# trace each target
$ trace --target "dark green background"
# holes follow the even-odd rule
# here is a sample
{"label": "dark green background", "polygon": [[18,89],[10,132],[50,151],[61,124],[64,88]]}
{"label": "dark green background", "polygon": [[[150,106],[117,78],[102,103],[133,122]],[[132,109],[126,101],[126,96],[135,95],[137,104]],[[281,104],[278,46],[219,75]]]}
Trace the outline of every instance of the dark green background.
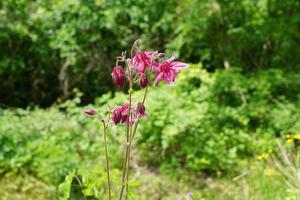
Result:
{"label": "dark green background", "polygon": [[230,1],[217,0],[213,1],[205,0],[201,1],[189,0],[178,1],[172,0],[124,0],[120,1],[100,0],[63,1],[59,0],[1,0],[0,6],[0,107],[24,107],[31,105],[49,106],[59,98],[64,100],[73,96],[72,88],[77,88],[84,93],[83,103],[92,102],[94,98],[108,91],[114,90],[110,77],[111,69],[114,64],[114,58],[124,50],[129,49],[133,41],[137,39],[142,39],[145,48],[158,50],[173,54],[183,61],[190,63],[203,63],[204,68],[212,72],[227,67],[239,68],[244,74],[250,74],[258,70],[264,70],[270,68],[279,68],[286,73],[299,73],[300,37],[300,2],[296,0],[252,0]]}

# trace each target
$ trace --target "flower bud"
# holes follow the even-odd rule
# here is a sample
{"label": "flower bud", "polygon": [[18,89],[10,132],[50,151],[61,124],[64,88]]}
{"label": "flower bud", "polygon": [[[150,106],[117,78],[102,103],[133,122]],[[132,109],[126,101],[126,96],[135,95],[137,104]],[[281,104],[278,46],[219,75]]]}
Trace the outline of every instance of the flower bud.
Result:
{"label": "flower bud", "polygon": [[145,111],[145,107],[143,103],[139,102],[137,106],[136,111],[138,118],[144,117],[147,116],[146,112]]}
{"label": "flower bud", "polygon": [[143,73],[141,74],[140,75],[140,81],[139,82],[141,87],[144,88],[148,85],[148,80],[147,76]]}
{"label": "flower bud", "polygon": [[115,125],[119,124],[121,120],[122,116],[122,114],[119,108],[116,108],[116,109],[112,111],[111,120]]}
{"label": "flower bud", "polygon": [[122,123],[128,123],[129,121],[129,117],[126,113],[126,115],[122,115],[121,120]]}
{"label": "flower bud", "polygon": [[116,66],[118,67],[114,67],[113,70],[112,75],[112,79],[115,85],[117,85],[119,87],[123,87],[125,83],[126,79],[124,71],[122,67],[120,66]]}
{"label": "flower bud", "polygon": [[97,114],[97,111],[93,109],[88,109],[84,110],[84,113],[89,116],[92,116]]}

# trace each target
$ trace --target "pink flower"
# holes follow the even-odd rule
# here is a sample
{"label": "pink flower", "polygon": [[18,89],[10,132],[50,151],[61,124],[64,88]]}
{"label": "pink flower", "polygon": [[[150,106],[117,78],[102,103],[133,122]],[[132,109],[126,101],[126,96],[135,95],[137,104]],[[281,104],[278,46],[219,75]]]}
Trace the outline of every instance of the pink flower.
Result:
{"label": "pink flower", "polygon": [[112,77],[112,79],[115,85],[117,85],[119,87],[123,87],[125,83],[126,79],[124,71],[122,67],[121,66],[117,66],[113,68]]}
{"label": "pink flower", "polygon": [[[129,123],[129,114],[128,116],[129,104],[127,103],[124,104],[119,107],[119,108],[122,118],[121,117],[121,122],[127,124]],[[132,111],[132,108],[131,109]]]}
{"label": "pink flower", "polygon": [[188,67],[188,64],[182,62],[174,61],[174,58],[171,58],[161,63],[158,64],[160,65],[155,65],[152,67],[153,71],[157,71],[156,76],[154,80],[154,84],[156,84],[160,81],[163,80],[167,83],[170,84],[174,82],[177,75],[180,70],[184,68]]}
{"label": "pink flower", "polygon": [[112,113],[111,118],[111,122],[112,122],[116,125],[120,123],[122,116],[120,110],[117,108],[113,110]]}
{"label": "pink flower", "polygon": [[138,51],[135,55],[132,60],[132,63],[137,73],[144,73],[147,69],[147,68],[156,63],[156,59],[164,57],[164,55],[163,53],[159,53],[156,51],[148,51],[142,52],[144,51]]}
{"label": "pink flower", "polygon": [[122,104],[124,105],[119,106],[112,111],[112,113],[110,121],[116,125],[120,123],[125,124],[131,124],[131,125],[137,121],[137,119],[139,119],[147,116],[147,113],[145,112],[145,108],[144,104],[139,102],[136,107],[131,106],[131,114],[130,118],[128,114],[129,104],[127,103]]}
{"label": "pink flower", "polygon": [[88,109],[84,110],[84,113],[89,116],[96,115],[97,113],[97,111],[93,109]]}
{"label": "pink flower", "polygon": [[[129,104],[128,103],[124,103],[124,104],[116,108],[112,111],[111,122],[112,122],[116,125],[120,123],[127,124],[132,124],[134,122],[131,116],[131,120],[128,115]],[[132,108],[131,109],[132,111]]]}
{"label": "pink flower", "polygon": [[138,73],[144,73],[149,66],[150,66],[151,62],[151,52],[144,52],[140,51],[136,53],[132,60],[132,63],[135,69]]}
{"label": "pink flower", "polygon": [[147,76],[143,73],[141,73],[140,76],[140,81],[139,82],[141,87],[144,88],[148,85],[148,80]]}

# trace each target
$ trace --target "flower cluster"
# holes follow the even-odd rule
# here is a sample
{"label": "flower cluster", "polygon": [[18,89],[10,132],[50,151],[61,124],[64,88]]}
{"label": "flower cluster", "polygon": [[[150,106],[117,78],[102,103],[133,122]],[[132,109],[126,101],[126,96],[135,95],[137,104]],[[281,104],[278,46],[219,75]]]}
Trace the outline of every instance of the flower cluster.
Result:
{"label": "flower cluster", "polygon": [[146,111],[145,113],[145,108],[143,103],[138,103],[136,107],[133,107],[133,105],[130,106],[130,108],[128,103],[124,103],[124,104],[112,110],[111,121],[113,123],[116,125],[120,123],[125,124],[133,124],[139,119],[147,116]]}
{"label": "flower cluster", "polygon": [[[126,200],[128,195],[128,177],[130,154],[131,147],[137,128],[140,119],[147,116],[146,110],[144,105],[148,91],[149,84],[157,85],[159,82],[163,81],[168,84],[172,84],[175,80],[180,70],[189,66],[185,63],[177,61],[172,57],[168,59],[165,59],[165,54],[154,51],[142,51],[138,49],[137,42],[135,42],[131,50],[131,58],[126,58],[126,51],[116,58],[116,64],[112,72],[112,79],[115,85],[119,88],[121,88],[128,84],[128,101],[112,109],[109,107],[110,110],[107,122],[96,110],[90,109],[85,110],[85,114],[89,116],[98,116],[99,120],[103,125],[104,131],[104,144],[105,150],[106,166],[109,200],[111,200],[111,191],[109,171],[109,163],[107,141],[107,137],[108,129],[111,124],[120,125],[118,124],[123,124],[127,126],[126,133],[125,149],[122,174],[122,183],[119,195],[119,199],[122,199],[124,189],[126,186]],[[132,97],[134,86],[137,83],[145,92],[143,98],[135,105]]]}
{"label": "flower cluster", "polygon": [[[112,79],[115,85],[120,88],[125,86],[126,80],[127,79],[129,83],[130,89],[134,83],[138,82],[140,87],[144,88],[148,87],[152,74],[154,74],[153,84],[156,85],[161,81],[163,81],[168,84],[171,84],[175,81],[176,77],[181,69],[188,67],[186,63],[175,61],[175,58],[173,57],[163,60],[166,55],[157,51],[139,51],[139,49],[131,59],[126,59],[126,56],[122,55],[117,57],[117,61],[116,65],[113,69],[112,75]],[[122,105],[112,110],[111,122],[112,122],[116,125],[120,123],[125,124],[132,124],[142,117],[146,117],[145,107],[143,102],[141,102],[136,106],[131,105],[131,109],[129,109],[129,104],[125,103]],[[125,62],[126,67],[125,71],[118,63],[121,61]]]}
{"label": "flower cluster", "polygon": [[132,59],[127,59],[129,69],[126,69],[127,75],[121,66],[117,66],[113,68],[112,77],[114,83],[119,87],[124,87],[126,78],[132,78],[133,69],[138,76],[140,85],[143,89],[148,85],[148,78],[146,73],[148,69],[156,73],[155,74],[154,84],[158,84],[162,80],[169,84],[173,83],[179,71],[184,68],[189,67],[186,63],[175,61],[175,57],[171,57],[170,59],[159,61],[166,56],[165,55],[156,51],[138,51]]}

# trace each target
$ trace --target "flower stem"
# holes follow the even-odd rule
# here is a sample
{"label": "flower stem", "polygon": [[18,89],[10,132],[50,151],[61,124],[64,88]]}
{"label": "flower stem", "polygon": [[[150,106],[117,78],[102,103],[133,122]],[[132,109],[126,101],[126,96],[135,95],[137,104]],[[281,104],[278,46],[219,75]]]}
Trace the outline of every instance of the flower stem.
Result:
{"label": "flower stem", "polygon": [[[147,96],[149,85],[149,83],[145,89],[145,91],[142,102],[144,105]],[[148,79],[150,82],[152,75],[152,65],[151,67]]]}
{"label": "flower stem", "polygon": [[107,139],[107,128],[108,127],[104,126],[104,142],[105,150],[106,164],[107,180],[108,184],[109,196],[109,200],[111,200],[111,191],[110,178],[109,165],[108,154]]}
{"label": "flower stem", "polygon": [[[135,122],[133,130],[131,136],[130,140],[131,139],[132,141],[134,137],[139,123],[139,118],[136,123]],[[148,92],[149,85],[147,85],[147,88],[146,86],[145,91],[142,102],[143,104],[145,103]],[[149,80],[151,79],[152,75],[152,67],[151,67],[149,76]]]}
{"label": "flower stem", "polygon": [[126,141],[125,156],[123,164],[122,175],[122,183],[120,192],[119,196],[119,200],[121,200],[123,195],[124,188],[127,183],[125,184],[125,178],[127,177],[126,174],[128,165],[127,167],[127,165],[129,150],[130,131],[130,123],[131,117],[130,119],[131,114],[131,110],[132,94],[132,88],[130,84],[129,95],[129,105],[128,112],[129,122],[127,126],[126,133]]}
{"label": "flower stem", "polygon": [[[126,135],[126,149],[125,156],[123,164],[123,170],[121,192],[120,190],[119,200],[121,200],[123,195],[124,187],[126,187],[126,200],[127,200],[128,196],[128,186],[129,168],[131,148],[132,143],[134,136],[136,132],[139,121],[139,118],[136,123],[133,124],[135,125],[130,125],[130,122],[127,126]],[[130,82],[129,97],[129,108],[128,113],[129,119],[130,121],[131,112],[132,92],[132,85]],[[147,85],[143,98],[142,102],[144,105],[147,96],[148,90],[149,85]],[[151,67],[149,75],[149,80],[151,79],[152,73],[152,67]],[[126,182],[125,184],[125,180],[126,178]]]}
{"label": "flower stem", "polygon": [[126,192],[125,197],[126,197],[125,199],[127,200],[128,198],[128,189],[129,191],[128,186],[128,179],[129,175],[130,161],[131,144],[132,140],[131,139],[132,130],[132,126],[130,126],[130,132],[129,136],[128,140],[129,139],[128,154],[127,161],[126,176]]}

